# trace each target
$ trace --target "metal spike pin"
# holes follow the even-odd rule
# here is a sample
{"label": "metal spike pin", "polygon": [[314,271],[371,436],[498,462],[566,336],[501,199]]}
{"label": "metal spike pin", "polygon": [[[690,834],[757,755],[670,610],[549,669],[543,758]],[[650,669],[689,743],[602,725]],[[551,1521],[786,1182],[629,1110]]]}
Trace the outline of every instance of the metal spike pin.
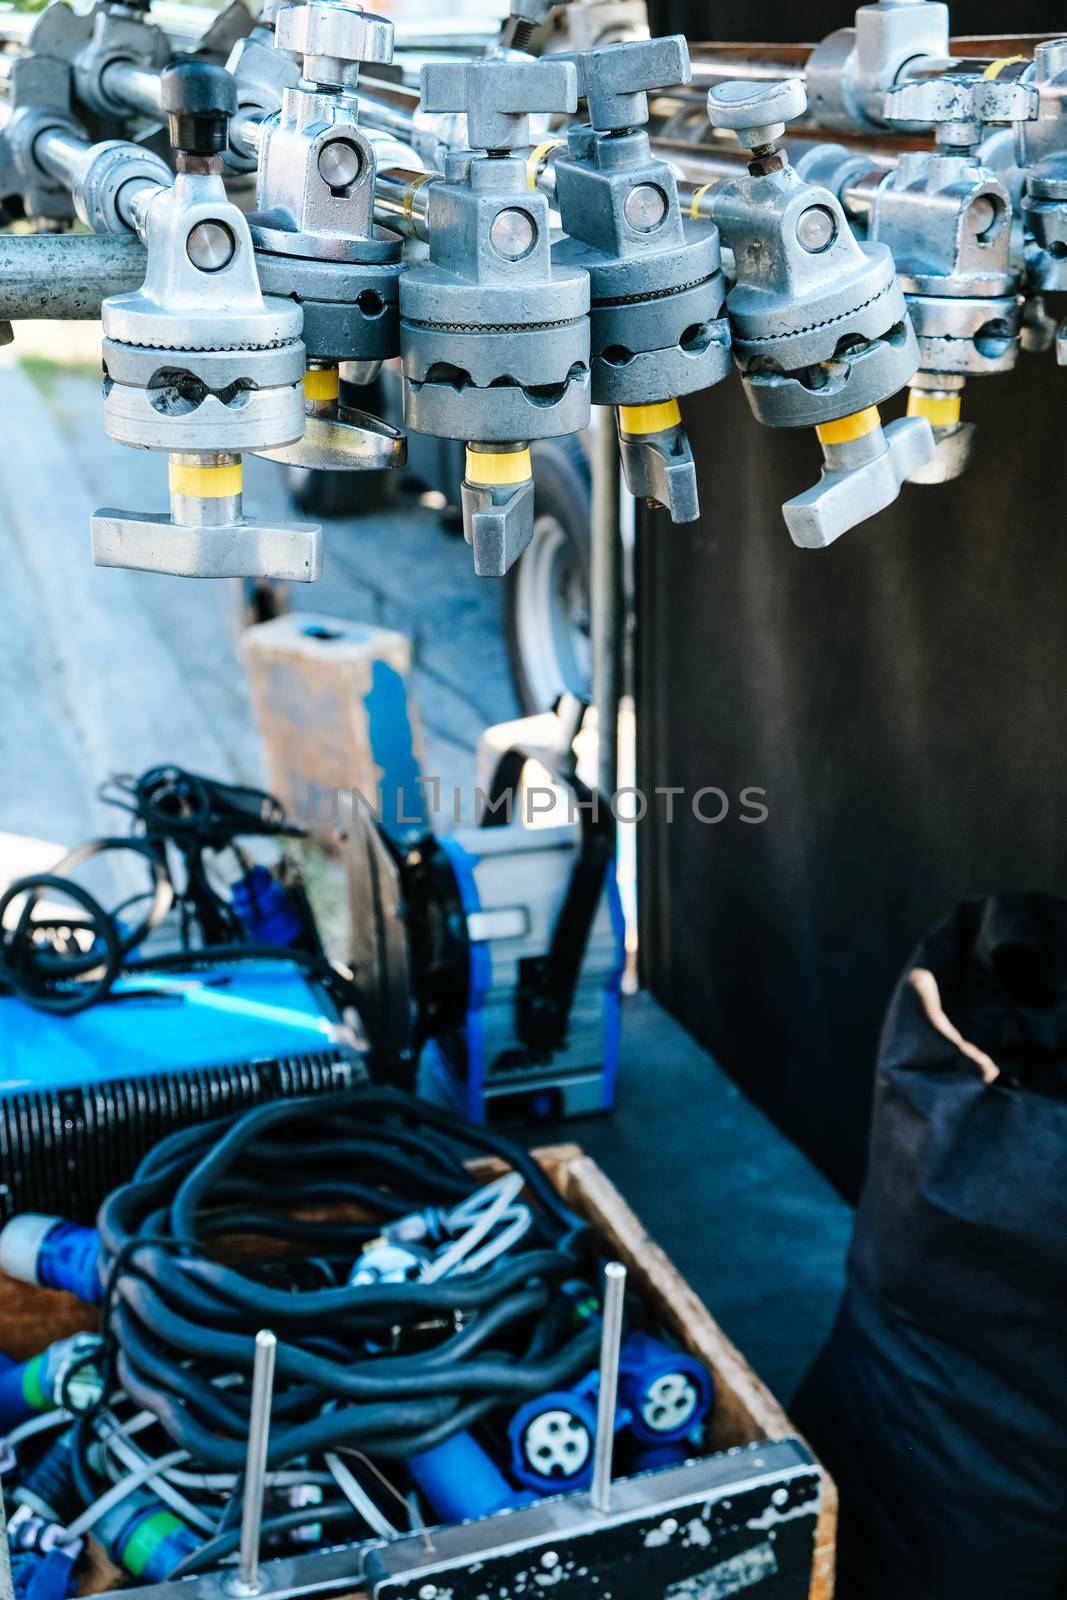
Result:
{"label": "metal spike pin", "polygon": [[256,1334],[244,1489],[238,1571],[225,1582],[226,1589],[235,1596],[246,1597],[257,1595],[263,1587],[259,1572],[261,1533],[277,1341],[273,1332],[262,1330]]}
{"label": "metal spike pin", "polygon": [[615,1424],[624,1305],[627,1274],[625,1266],[615,1261],[605,1264],[599,1386],[593,1479],[590,1498],[593,1511],[606,1515],[610,1509]]}

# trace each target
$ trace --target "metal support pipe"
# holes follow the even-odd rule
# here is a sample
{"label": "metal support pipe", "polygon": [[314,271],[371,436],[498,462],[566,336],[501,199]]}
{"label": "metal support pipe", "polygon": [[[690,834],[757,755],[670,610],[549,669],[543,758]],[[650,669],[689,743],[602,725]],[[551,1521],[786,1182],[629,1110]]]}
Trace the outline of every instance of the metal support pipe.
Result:
{"label": "metal support pipe", "polygon": [[239,109],[230,120],[229,141],[231,150],[244,159],[252,162],[257,158],[260,139],[265,124],[273,113],[257,107],[245,107]]}
{"label": "metal support pipe", "polygon": [[[706,90],[716,84],[735,79],[768,81],[790,76],[803,76],[810,56],[815,48],[814,44],[783,44],[696,42],[690,45],[694,87]],[[965,59],[986,64],[1010,56],[1031,55],[1038,44],[1060,36],[1055,34],[1024,34],[1012,36],[964,36],[952,38],[949,45],[950,55],[956,60]],[[911,70],[924,71],[922,57]]]}
{"label": "metal support pipe", "polygon": [[[85,216],[81,208],[84,186],[93,186],[94,176],[103,182],[108,205],[85,219],[99,233],[131,229],[143,237],[146,209],[159,192],[166,169],[163,163],[146,152],[139,172],[122,160],[116,170],[116,158],[123,154],[123,146],[94,145],[70,130],[60,127],[48,127],[36,136],[33,146],[33,158],[39,166],[70,188],[80,215]],[[125,146],[126,154],[140,155],[139,146]],[[110,184],[100,174],[96,162],[103,162]]]}
{"label": "metal support pipe", "polygon": [[38,235],[22,236],[0,235],[0,320],[14,321],[30,318],[69,320],[99,318],[103,300],[111,295],[135,290],[143,283],[147,258],[143,243],[132,235]]}
{"label": "metal support pipe", "polygon": [[160,119],[162,115],[160,104],[160,73],[141,67],[132,62],[119,60],[110,63],[104,68],[101,87],[107,96],[123,102],[132,109],[151,119]]}
{"label": "metal support pipe", "polygon": [[611,1488],[620,1357],[627,1271],[619,1261],[606,1263],[604,1271],[604,1287],[602,1311],[602,1328],[594,1467],[590,1499],[593,1510],[600,1514],[608,1514],[611,1504]]}
{"label": "metal support pipe", "polygon": [[610,801],[618,789],[618,718],[623,685],[622,620],[622,554],[620,530],[621,482],[621,458],[614,408],[603,407],[598,409],[593,438],[591,537],[591,623],[593,695],[598,717],[598,789],[605,801]]}
{"label": "metal support pipe", "polygon": [[55,127],[46,129],[38,135],[33,145],[33,159],[48,173],[70,187],[76,183],[83,172],[86,155],[90,147],[89,142],[64,128]]}
{"label": "metal support pipe", "polygon": [[409,142],[415,131],[415,114],[419,108],[420,100],[418,90],[408,90],[403,86],[368,77],[365,87],[361,85],[356,95],[360,119],[368,125],[393,134]]}
{"label": "metal support pipe", "polygon": [[430,184],[440,178],[441,174],[421,172],[405,168],[387,167],[376,170],[374,214],[376,223],[409,238],[428,239],[427,214]]}
{"label": "metal support pipe", "polygon": [[803,75],[810,55],[815,48],[814,44],[766,45],[756,43],[748,44],[693,43],[689,46],[693,72],[692,83],[704,91],[717,84],[735,79],[757,81],[773,81],[786,77]]}

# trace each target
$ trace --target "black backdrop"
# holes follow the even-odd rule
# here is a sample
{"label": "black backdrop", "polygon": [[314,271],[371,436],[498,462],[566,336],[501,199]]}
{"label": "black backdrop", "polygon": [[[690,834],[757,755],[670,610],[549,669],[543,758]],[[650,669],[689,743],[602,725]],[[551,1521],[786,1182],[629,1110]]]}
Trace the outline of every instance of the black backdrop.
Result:
{"label": "black backdrop", "polygon": [[[769,817],[761,826],[740,822],[737,804],[718,827],[700,823],[683,797],[669,826],[660,801],[640,830],[642,957],[645,981],[845,1192],[854,1195],[862,1173],[877,1034],[895,976],[922,934],[963,895],[1012,888],[1067,892],[1067,762],[1061,705],[1067,680],[1067,451],[1061,441],[1067,377],[1051,355],[1024,357],[1014,375],[969,385],[964,413],[980,425],[975,461],[966,479],[945,487],[906,489],[899,504],[821,553],[795,550],[780,518],[780,502],[815,480],[820,458],[813,434],[764,430],[753,421],[735,378],[684,406],[700,469],[703,520],[685,529],[643,514],[637,556],[639,779],[643,786],[766,788]],[[691,36],[810,38],[849,18],[824,5],[662,6],[659,27],[684,25]],[[954,31],[1051,28],[1053,6],[953,5]]]}
{"label": "black backdrop", "polygon": [[[817,40],[834,29],[851,23],[850,6],[830,0],[651,0],[649,8],[657,32],[682,31],[692,40],[704,39],[800,42]],[[1062,0],[951,0],[952,31],[957,35],[1018,33],[1061,29],[1066,25]]]}

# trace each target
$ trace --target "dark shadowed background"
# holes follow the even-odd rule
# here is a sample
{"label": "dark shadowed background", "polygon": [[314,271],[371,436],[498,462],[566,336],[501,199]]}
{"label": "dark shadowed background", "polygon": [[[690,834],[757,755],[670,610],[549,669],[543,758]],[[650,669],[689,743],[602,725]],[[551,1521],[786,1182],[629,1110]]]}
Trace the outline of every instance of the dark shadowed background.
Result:
{"label": "dark shadowed background", "polygon": [[[671,827],[658,806],[639,832],[644,975],[653,990],[848,1195],[855,1195],[864,1165],[873,1066],[880,1024],[895,978],[923,933],[961,897],[1001,889],[1041,889],[1067,895],[1067,749],[1064,738],[1067,453],[1061,441],[1067,377],[1051,355],[1022,356],[1014,374],[970,383],[963,414],[980,424],[975,459],[966,478],[952,486],[906,488],[898,504],[822,552],[794,549],[780,517],[781,502],[816,480],[821,456],[813,434],[767,430],[753,422],[736,378],[683,406],[701,476],[702,520],[685,528],[645,514],[638,538],[639,780],[645,785],[765,787],[770,818],[760,827],[740,823],[737,808],[718,826],[702,825],[680,801]],[[851,20],[846,5],[710,2],[660,4],[655,26],[684,29],[693,38],[809,40]],[[1038,31],[1066,25],[1060,5],[971,2],[952,6],[953,32]]]}

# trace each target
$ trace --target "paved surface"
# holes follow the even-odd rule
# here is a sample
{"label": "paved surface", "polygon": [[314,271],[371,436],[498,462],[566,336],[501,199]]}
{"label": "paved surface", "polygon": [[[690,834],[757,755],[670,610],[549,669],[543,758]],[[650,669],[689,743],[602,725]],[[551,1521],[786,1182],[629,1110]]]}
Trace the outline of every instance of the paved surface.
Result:
{"label": "paved surface", "polygon": [[[74,841],[100,827],[104,815],[92,799],[96,786],[113,771],[137,771],[161,759],[248,781],[262,780],[262,758],[237,655],[240,611],[237,583],[189,581],[92,567],[89,550],[89,516],[103,504],[146,510],[166,505],[166,466],[161,456],[116,446],[103,434],[98,383],[84,370],[71,372],[34,360],[30,377],[17,358],[34,341],[32,332],[0,353],[0,401],[5,419],[5,447],[0,456],[0,585],[6,638],[0,666],[0,724],[6,777],[0,797],[0,829]],[[442,532],[438,518],[408,498],[387,513],[327,522],[325,575],[316,585],[292,589],[293,605],[399,629],[411,637],[416,661],[415,690],[424,723],[427,767],[447,785],[472,786],[476,740],[485,725],[516,715],[499,632],[500,586],[475,577],[463,538]],[[247,457],[245,505],[254,513],[292,515],[280,467]],[[86,347],[80,329],[64,330],[79,356]],[[57,353],[56,330],[49,330],[45,348]]]}

